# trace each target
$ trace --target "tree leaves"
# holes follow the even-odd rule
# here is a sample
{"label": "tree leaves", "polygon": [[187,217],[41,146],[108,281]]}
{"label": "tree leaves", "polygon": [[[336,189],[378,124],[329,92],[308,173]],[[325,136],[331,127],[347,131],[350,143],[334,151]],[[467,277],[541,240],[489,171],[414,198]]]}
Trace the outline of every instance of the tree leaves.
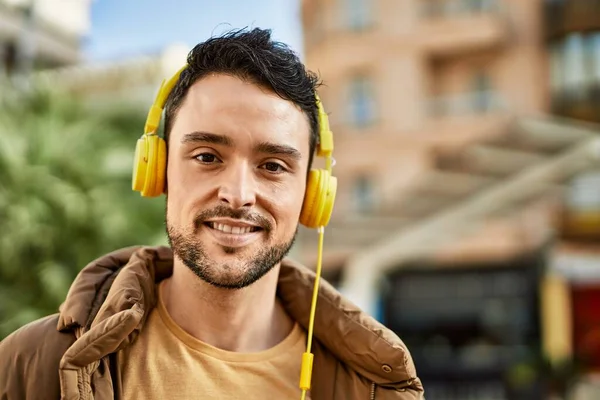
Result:
{"label": "tree leaves", "polygon": [[142,131],[145,114],[141,110],[123,105],[89,108],[82,100],[40,88],[24,92],[2,87],[0,98],[0,339],[29,321],[57,311],[77,273],[90,261],[117,248],[138,244],[164,243],[164,199],[144,199],[131,190],[131,169],[135,144]]}

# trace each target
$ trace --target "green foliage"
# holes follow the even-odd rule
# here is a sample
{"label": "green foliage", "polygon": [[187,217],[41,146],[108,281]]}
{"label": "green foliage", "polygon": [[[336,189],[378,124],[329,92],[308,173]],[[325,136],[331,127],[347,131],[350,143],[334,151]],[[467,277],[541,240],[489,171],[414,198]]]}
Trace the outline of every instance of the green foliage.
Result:
{"label": "green foliage", "polygon": [[117,105],[113,108],[91,109],[75,98],[39,89],[24,92],[0,87],[0,339],[29,321],[56,312],[76,274],[89,262],[105,253],[121,247],[138,244],[165,244],[163,221],[164,217],[164,199],[144,199],[131,190],[131,169],[135,142],[141,134],[145,115],[136,108]]}

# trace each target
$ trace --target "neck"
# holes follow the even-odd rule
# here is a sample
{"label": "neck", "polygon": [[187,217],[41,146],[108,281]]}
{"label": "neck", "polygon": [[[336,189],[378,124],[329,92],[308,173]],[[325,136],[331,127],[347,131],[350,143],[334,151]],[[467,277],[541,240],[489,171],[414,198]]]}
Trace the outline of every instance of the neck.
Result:
{"label": "neck", "polygon": [[163,290],[163,300],[170,317],[186,332],[205,343],[224,350],[240,352],[255,352],[265,350],[274,346],[280,342],[291,332],[294,322],[283,308],[276,295],[277,282],[280,266],[276,266],[266,275],[250,286],[242,289],[223,289],[210,285],[199,278],[176,257],[174,261],[173,275],[165,283]]}

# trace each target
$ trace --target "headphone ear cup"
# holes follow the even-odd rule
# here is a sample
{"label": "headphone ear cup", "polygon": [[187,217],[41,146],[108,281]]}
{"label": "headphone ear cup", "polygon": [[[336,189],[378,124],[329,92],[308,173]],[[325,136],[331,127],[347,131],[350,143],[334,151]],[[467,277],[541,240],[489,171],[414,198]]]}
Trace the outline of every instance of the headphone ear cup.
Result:
{"label": "headphone ear cup", "polygon": [[314,169],[309,171],[309,175],[307,180],[307,184],[302,208],[300,216],[300,223],[309,228],[314,228],[312,221],[313,217],[313,210],[315,206],[316,199],[319,193],[318,189],[319,187],[319,179],[320,171]]}
{"label": "headphone ear cup", "polygon": [[[142,191],[142,196],[147,197],[156,197],[162,193],[162,186],[159,191],[157,188],[161,182],[164,184],[164,151],[164,147],[161,155],[161,147],[160,143],[162,139],[155,135],[149,135],[147,138],[147,144],[148,148],[146,172],[143,190]],[[161,165],[163,165],[163,169],[160,170]]]}
{"label": "headphone ear cup", "polygon": [[327,170],[315,169],[309,172],[306,191],[300,219],[300,223],[309,228],[318,228],[322,226],[326,226],[329,222],[333,209],[334,202],[337,189],[337,179],[331,176]]}
{"label": "headphone ear cup", "polygon": [[144,183],[144,187],[142,191],[142,196],[147,197],[151,197],[156,185],[155,179],[156,177],[156,166],[157,144],[157,137],[154,135],[148,135],[147,138],[147,162],[145,179]]}
{"label": "headphone ear cup", "polygon": [[132,178],[132,190],[142,192],[144,188],[146,178],[147,162],[146,156],[147,152],[147,138],[148,137],[144,136],[137,140],[135,153],[134,156],[134,162]]}
{"label": "headphone ear cup", "polygon": [[165,185],[167,151],[165,140],[155,135],[145,135],[138,140],[136,146],[132,179],[132,189],[141,193],[142,197],[156,197],[163,193]]}
{"label": "headphone ear cup", "polygon": [[333,213],[336,195],[337,193],[337,178],[330,175],[329,171],[324,171],[329,177],[327,181],[326,186],[325,192],[323,198],[323,211],[321,215],[321,220],[319,225],[324,227],[328,225],[330,220]]}
{"label": "headphone ear cup", "polygon": [[158,140],[157,154],[156,171],[156,183],[154,195],[157,196],[161,195],[164,191],[165,187],[166,173],[166,169],[167,153],[166,144],[165,140],[159,137]]}

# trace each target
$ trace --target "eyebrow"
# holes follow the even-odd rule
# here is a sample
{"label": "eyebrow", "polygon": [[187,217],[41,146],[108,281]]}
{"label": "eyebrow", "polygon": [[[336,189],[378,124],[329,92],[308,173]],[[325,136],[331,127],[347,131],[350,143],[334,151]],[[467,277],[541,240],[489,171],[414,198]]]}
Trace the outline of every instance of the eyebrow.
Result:
{"label": "eyebrow", "polygon": [[274,155],[282,155],[287,156],[291,158],[296,161],[298,161],[302,158],[301,154],[298,150],[293,147],[285,145],[281,145],[268,142],[261,142],[255,147],[258,152]]}
{"label": "eyebrow", "polygon": [[184,135],[181,141],[182,144],[197,142],[211,143],[212,144],[223,145],[229,147],[233,147],[233,141],[229,137],[212,133],[195,131]]}

